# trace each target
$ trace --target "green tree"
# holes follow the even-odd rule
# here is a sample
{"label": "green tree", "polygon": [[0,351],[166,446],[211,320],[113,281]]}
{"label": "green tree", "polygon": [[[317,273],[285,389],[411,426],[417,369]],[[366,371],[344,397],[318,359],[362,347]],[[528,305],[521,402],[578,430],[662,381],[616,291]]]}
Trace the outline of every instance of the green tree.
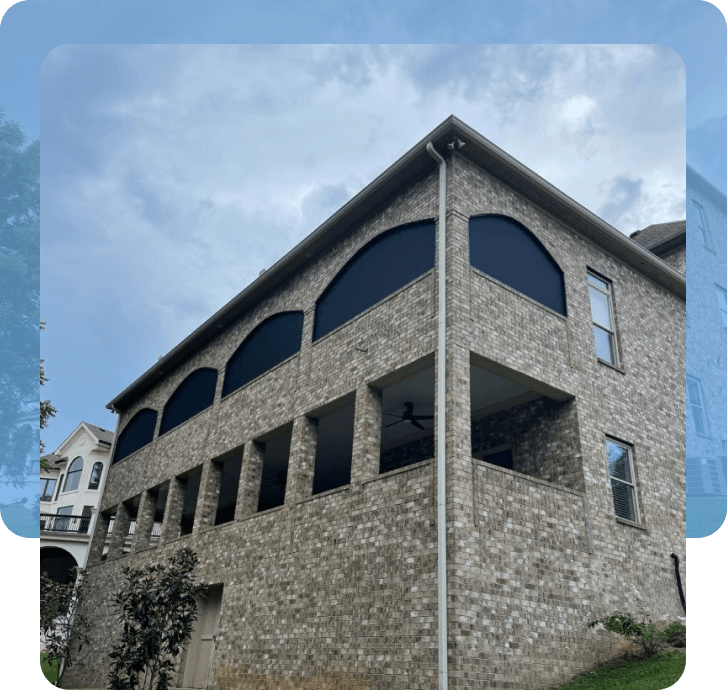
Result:
{"label": "green tree", "polygon": [[40,169],[39,140],[26,146],[26,138],[17,122],[6,121],[4,108],[0,107],[0,364],[0,469],[7,479],[19,486],[26,481],[27,457],[24,441],[16,436],[20,421],[37,398],[38,371],[39,303],[39,212],[40,200],[39,179]]}
{"label": "green tree", "polygon": [[59,665],[58,675],[55,685],[59,686],[63,673],[76,662],[81,649],[89,642],[90,622],[77,611],[85,595],[85,586],[82,572],[74,583],[58,583],[42,572],[40,580],[40,635],[46,649],[46,661],[51,665],[57,661]]}
{"label": "green tree", "polygon": [[205,593],[205,587],[194,581],[194,570],[200,560],[190,548],[183,548],[169,558],[169,565],[151,565],[143,569],[123,568],[125,584],[114,596],[114,606],[120,616],[122,624],[121,638],[109,654],[111,665],[109,676],[109,690],[167,690],[174,674],[175,661],[185,643],[190,640],[194,622],[197,618],[197,598]]}
{"label": "green tree", "polygon": [[[56,409],[51,405],[50,400],[40,400],[40,426],[41,430],[46,428],[49,419],[56,415]],[[45,374],[43,366],[44,359],[40,358],[40,387],[48,380]],[[41,469],[48,470],[48,464],[46,459],[41,458]],[[40,454],[43,455],[44,449],[43,441],[41,439],[40,444]],[[45,325],[42,321],[39,327],[43,330]]]}

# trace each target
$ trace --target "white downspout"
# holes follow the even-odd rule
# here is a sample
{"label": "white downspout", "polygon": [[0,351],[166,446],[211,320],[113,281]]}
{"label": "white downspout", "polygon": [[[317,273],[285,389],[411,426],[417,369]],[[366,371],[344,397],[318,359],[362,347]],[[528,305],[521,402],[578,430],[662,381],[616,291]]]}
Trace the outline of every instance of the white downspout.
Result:
{"label": "white downspout", "polygon": [[432,143],[428,141],[426,151],[439,163],[439,207],[438,230],[438,334],[437,357],[437,447],[436,451],[437,463],[437,519],[438,541],[438,648],[439,690],[448,690],[447,648],[447,592],[446,569],[446,480],[445,449],[445,370],[446,357],[445,346],[446,322],[445,316],[446,304],[446,162],[435,149]]}

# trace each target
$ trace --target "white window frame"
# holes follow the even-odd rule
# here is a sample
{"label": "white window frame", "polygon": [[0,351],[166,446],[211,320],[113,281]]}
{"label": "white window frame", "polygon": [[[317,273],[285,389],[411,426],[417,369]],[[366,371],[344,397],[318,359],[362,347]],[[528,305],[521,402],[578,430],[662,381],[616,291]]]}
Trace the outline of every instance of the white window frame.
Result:
{"label": "white window frame", "polygon": [[708,249],[712,250],[710,235],[708,227],[707,220],[703,207],[695,201],[692,200],[693,209],[700,234],[703,245]]}
{"label": "white window frame", "polygon": [[[610,482],[610,490],[612,494],[612,503],[615,515],[619,519],[638,524],[640,523],[640,514],[637,495],[636,478],[634,466],[632,446],[624,442],[619,441],[612,437],[606,436],[605,443],[605,450],[607,454],[607,465]],[[629,464],[629,470],[632,481],[630,482],[612,475],[609,460],[609,445],[610,443],[626,450]],[[634,514],[632,518],[627,517],[617,514],[614,498],[613,485],[614,481],[618,482],[627,486],[631,492],[632,502],[634,509]]]}
{"label": "white window frame", "polygon": [[[51,502],[56,489],[56,485],[57,479],[53,477],[41,477],[41,482],[40,501],[45,502]],[[49,482],[53,483],[49,495],[48,493],[48,489]]]}
{"label": "white window frame", "polygon": [[719,307],[721,314],[724,327],[728,327],[727,292],[726,294],[726,289],[719,285],[715,283],[716,296],[718,300]]}
{"label": "white window frame", "polygon": [[[606,295],[609,311],[610,329],[605,328],[602,324],[598,324],[594,319],[594,314],[592,309],[592,334],[594,338],[594,327],[608,334],[611,344],[611,349],[613,356],[613,361],[605,360],[597,354],[597,359],[601,361],[616,367],[619,366],[619,358],[618,353],[615,322],[613,300],[613,293],[611,281],[594,271],[588,269],[587,274],[588,290],[594,289]],[[607,286],[605,289],[600,286],[594,285],[589,279],[590,277]],[[596,351],[596,337],[595,339],[595,353]],[[590,301],[590,311],[591,309],[591,299]]]}
{"label": "white window frame", "polygon": [[[700,436],[706,438],[711,438],[710,433],[710,428],[704,404],[701,380],[688,374],[686,377],[686,384],[687,402],[691,409],[695,431]],[[690,394],[690,388],[687,384],[691,381],[695,383],[699,399],[695,402]],[[703,434],[698,430],[698,426],[696,422],[696,408],[699,410],[705,430]]]}

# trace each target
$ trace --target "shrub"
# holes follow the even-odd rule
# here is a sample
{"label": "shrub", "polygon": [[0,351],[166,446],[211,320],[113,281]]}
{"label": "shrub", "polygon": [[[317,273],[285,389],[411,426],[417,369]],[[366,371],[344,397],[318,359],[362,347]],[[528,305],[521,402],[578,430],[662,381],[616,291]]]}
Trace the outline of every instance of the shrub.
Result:
{"label": "shrub", "polygon": [[586,627],[592,628],[601,625],[607,630],[624,636],[640,644],[646,656],[652,656],[667,645],[674,646],[684,646],[686,630],[686,626],[677,620],[663,629],[649,620],[637,620],[630,614],[615,614],[589,622]]}
{"label": "shrub", "polygon": [[182,647],[191,637],[193,624],[197,617],[197,597],[204,592],[204,587],[194,582],[193,573],[199,561],[192,549],[183,548],[169,558],[169,565],[146,566],[143,570],[126,567],[122,570],[126,583],[114,596],[114,606],[120,616],[123,628],[120,640],[109,653],[111,664],[109,683],[109,690],[168,690],[174,671],[174,662]]}

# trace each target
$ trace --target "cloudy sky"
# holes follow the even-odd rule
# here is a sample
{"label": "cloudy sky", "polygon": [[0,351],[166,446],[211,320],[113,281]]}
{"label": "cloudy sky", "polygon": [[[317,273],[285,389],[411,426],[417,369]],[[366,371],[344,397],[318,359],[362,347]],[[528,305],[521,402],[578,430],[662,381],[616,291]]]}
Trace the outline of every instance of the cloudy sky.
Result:
{"label": "cloudy sky", "polygon": [[669,48],[654,45],[594,46],[62,46],[48,54],[41,69],[42,217],[41,302],[46,328],[40,342],[50,380],[43,392],[59,410],[44,435],[47,449],[53,450],[81,419],[113,430],[116,418],[104,409],[106,403],[314,229],[451,113],[623,232],[685,217],[685,72],[681,58]]}
{"label": "cloudy sky", "polygon": [[449,115],[455,115],[624,233],[654,222],[684,218],[684,163],[690,164],[722,191],[726,192],[726,20],[715,6],[701,0],[573,0],[490,2],[482,0],[368,0],[273,0],[265,4],[220,0],[204,8],[191,0],[129,0],[122,4],[104,0],[26,0],[8,9],[0,25],[0,103],[31,140],[41,137],[42,317],[48,324],[40,343],[50,381],[41,391],[59,410],[42,437],[52,451],[82,419],[113,430],[116,421],[104,405]]}

